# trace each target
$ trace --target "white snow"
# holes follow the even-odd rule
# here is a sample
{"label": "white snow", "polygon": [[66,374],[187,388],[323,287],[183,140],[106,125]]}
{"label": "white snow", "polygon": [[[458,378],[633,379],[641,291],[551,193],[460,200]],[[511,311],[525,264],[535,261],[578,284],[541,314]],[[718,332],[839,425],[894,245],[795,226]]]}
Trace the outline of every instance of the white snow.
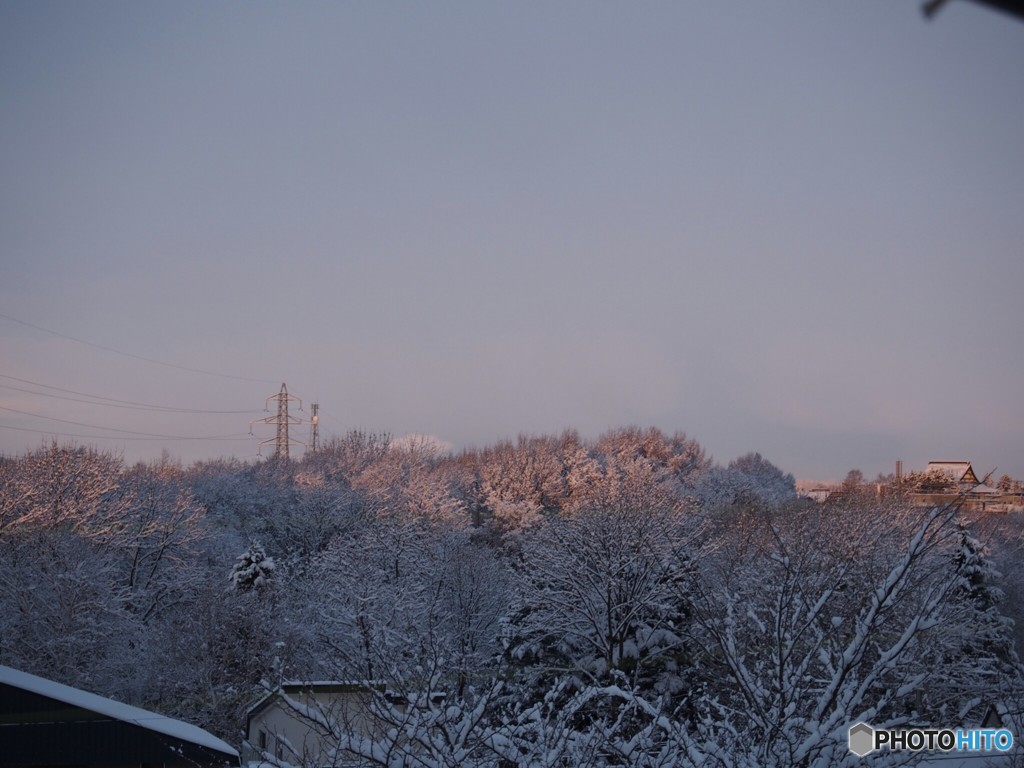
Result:
{"label": "white snow", "polygon": [[109,717],[169,736],[196,744],[237,758],[238,752],[225,742],[197,726],[186,723],[146,710],[119,702],[8,667],[0,665],[0,684],[6,684]]}

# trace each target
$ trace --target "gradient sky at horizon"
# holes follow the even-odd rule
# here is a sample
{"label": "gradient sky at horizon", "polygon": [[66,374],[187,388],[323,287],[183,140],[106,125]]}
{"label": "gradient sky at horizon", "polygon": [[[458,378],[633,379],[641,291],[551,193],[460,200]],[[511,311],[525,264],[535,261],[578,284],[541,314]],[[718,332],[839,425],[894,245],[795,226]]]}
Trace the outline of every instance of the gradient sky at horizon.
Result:
{"label": "gradient sky at horizon", "polygon": [[[841,479],[850,468],[873,474],[959,458],[1024,479],[1024,23],[971,2],[951,2],[929,22],[915,0],[737,2],[296,3],[8,2],[0,10],[0,453],[19,454],[57,435],[122,452],[127,459],[251,457],[273,428],[249,425],[280,385],[322,407],[322,436],[358,429],[433,435],[458,447],[487,445],[505,437],[575,428],[587,437],[630,424],[687,432],[721,462],[755,450],[798,478]],[[121,406],[132,403],[251,413],[165,413]],[[171,440],[149,436],[242,436],[225,440]],[[112,398],[107,406],[83,403],[74,392]]]}

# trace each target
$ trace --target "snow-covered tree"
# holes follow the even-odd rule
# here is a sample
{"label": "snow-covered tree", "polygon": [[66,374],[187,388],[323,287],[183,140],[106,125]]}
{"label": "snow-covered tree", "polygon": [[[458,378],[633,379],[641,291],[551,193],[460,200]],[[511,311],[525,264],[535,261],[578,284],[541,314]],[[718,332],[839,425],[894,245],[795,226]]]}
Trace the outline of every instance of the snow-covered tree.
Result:
{"label": "snow-covered tree", "polygon": [[155,621],[149,641],[154,660],[149,681],[148,700],[151,708],[173,717],[198,724],[232,743],[236,743],[240,724],[244,722],[246,709],[260,696],[262,682],[278,679],[296,664],[302,671],[309,667],[304,653],[311,643],[304,626],[292,619],[290,605],[282,599],[271,611],[264,596],[255,591],[224,591],[222,574],[211,571],[207,580],[196,592],[192,603],[175,606]]}
{"label": "snow-covered tree", "polygon": [[61,526],[74,530],[77,534],[98,541],[109,541],[121,533],[132,499],[120,491],[124,463],[115,455],[83,447],[61,446],[55,442],[24,457],[12,468],[0,499],[0,537],[18,529],[50,529]]}
{"label": "snow-covered tree", "polygon": [[720,510],[739,505],[750,503],[757,498],[752,479],[740,471],[719,466],[714,466],[701,473],[689,497],[701,508],[708,510]]}
{"label": "snow-covered tree", "polygon": [[450,478],[435,470],[439,458],[430,450],[413,450],[400,448],[387,450],[373,462],[366,465],[351,481],[352,487],[360,494],[367,514],[371,517],[388,517],[402,520],[415,518],[435,521],[441,525],[457,524],[468,525],[469,521],[463,500],[450,484]]}
{"label": "snow-covered tree", "polygon": [[466,527],[442,526],[428,519],[399,520],[381,517],[346,536],[339,536],[314,564],[310,583],[312,619],[324,648],[324,663],[331,674],[358,680],[386,680],[393,688],[421,684],[429,669],[445,675],[447,686],[458,689],[500,654],[500,621],[508,605],[506,571],[491,551],[474,542]]}
{"label": "snow-covered tree", "polygon": [[195,588],[202,578],[200,563],[201,546],[210,536],[203,523],[203,512],[180,473],[156,466],[137,466],[125,475],[122,484],[123,493],[130,499],[130,513],[126,514],[120,533],[112,543],[113,554],[123,572],[122,577],[130,598],[130,608],[147,622],[171,605],[192,599]]}
{"label": "snow-covered tree", "polygon": [[[52,446],[0,464],[0,662],[198,722],[233,740],[245,706],[282,676],[373,682],[367,705],[376,729],[369,739],[346,714],[309,710],[304,715],[330,732],[336,756],[381,765],[719,766],[733,768],[846,765],[845,728],[860,717],[874,724],[970,722],[990,699],[1019,710],[1021,679],[1006,612],[1020,614],[1023,539],[1019,515],[980,519],[958,529],[958,512],[884,509],[867,494],[825,507],[779,505],[791,496],[791,478],[756,454],[713,468],[696,443],[682,436],[629,427],[587,442],[574,433],[526,438],[454,457],[354,432],[301,462],[212,462],[184,470],[169,463],[126,470],[119,458],[89,449]],[[229,578],[233,589],[225,590],[225,565],[244,549]]]}
{"label": "snow-covered tree", "polygon": [[986,612],[998,605],[1003,600],[1003,592],[994,584],[1001,576],[990,559],[987,548],[972,535],[966,523],[959,521],[957,526],[959,538],[958,547],[953,557],[953,563],[963,581],[957,594],[981,612]]}
{"label": "snow-covered tree", "polygon": [[131,649],[139,643],[142,634],[141,619],[129,610],[130,594],[113,559],[106,552],[71,530],[51,529],[20,532],[0,543],[0,662],[73,685],[105,691],[128,684],[134,675]]}
{"label": "snow-covered tree", "polygon": [[261,536],[267,547],[286,563],[302,562],[324,551],[334,537],[363,524],[366,511],[359,493],[341,484],[320,479],[316,482],[304,483],[297,488],[294,505],[286,512],[267,519]]}
{"label": "snow-covered tree", "polygon": [[730,462],[729,468],[740,472],[751,481],[753,493],[758,500],[770,506],[776,506],[794,501],[796,497],[796,489],[795,480],[792,474],[785,473],[758,453],[749,453]]}
{"label": "snow-covered tree", "polygon": [[610,507],[587,510],[551,520],[525,536],[515,565],[518,576],[518,611],[512,626],[513,654],[550,681],[550,670],[570,671],[583,680],[607,680],[621,673],[635,683],[642,680],[660,692],[678,693],[683,686],[678,660],[684,649],[686,601],[679,584],[689,566],[689,549],[694,532],[694,524],[675,509],[639,509]]}
{"label": "snow-covered tree", "polygon": [[252,541],[245,552],[238,557],[229,574],[229,581],[232,589],[239,591],[262,590],[270,587],[273,581],[276,568],[275,560],[267,555],[262,545],[257,541]]}
{"label": "snow-covered tree", "polygon": [[703,507],[710,509],[721,509],[737,505],[778,507],[796,500],[795,481],[792,475],[787,474],[756,453],[751,453],[731,461],[727,467],[716,466],[707,469],[698,475],[691,496]]}
{"label": "snow-covered tree", "polygon": [[687,592],[694,600],[695,641],[703,648],[698,662],[712,681],[705,706],[718,717],[717,732],[740,732],[743,753],[760,765],[829,766],[847,761],[846,728],[856,720],[892,725],[910,722],[946,722],[957,712],[927,694],[950,678],[961,681],[954,697],[960,705],[969,704],[988,685],[984,677],[972,673],[972,658],[950,658],[942,665],[936,664],[936,648],[947,648],[958,632],[948,624],[962,614],[948,610],[963,580],[948,560],[958,541],[955,508],[895,514],[889,509],[867,519],[862,511],[844,516],[815,509],[776,515],[746,515],[730,524],[735,536],[726,538]]}
{"label": "snow-covered tree", "polygon": [[[558,454],[556,441],[552,439],[520,435],[517,443],[503,441],[483,451],[481,458],[481,489],[486,506],[501,520],[505,529],[517,527],[518,522],[528,525],[535,521],[532,516],[555,512],[563,506],[567,494],[562,461]],[[510,515],[508,510],[519,510]]]}
{"label": "snow-covered tree", "polygon": [[587,474],[585,485],[579,482],[565,510],[570,513],[598,508],[613,509],[667,509],[679,504],[681,498],[682,481],[671,465],[672,453],[660,431],[652,430],[645,432],[631,428],[609,432],[600,437],[590,455],[591,462],[584,464]]}
{"label": "snow-covered tree", "polygon": [[[950,562],[958,581],[944,610],[944,631],[938,642],[930,646],[937,663],[947,671],[931,693],[931,698],[939,707],[948,700],[960,716],[971,707],[972,702],[963,703],[963,692],[984,685],[993,692],[1008,685],[1019,689],[1021,682],[1021,669],[1012,638],[1012,622],[1001,611],[1005,595],[999,585],[1003,576],[995,567],[985,546],[973,536],[967,524],[962,520],[957,522],[957,540]],[[993,702],[978,700],[975,704],[982,709]],[[956,663],[969,658],[970,664]],[[976,710],[979,719],[984,713]]]}

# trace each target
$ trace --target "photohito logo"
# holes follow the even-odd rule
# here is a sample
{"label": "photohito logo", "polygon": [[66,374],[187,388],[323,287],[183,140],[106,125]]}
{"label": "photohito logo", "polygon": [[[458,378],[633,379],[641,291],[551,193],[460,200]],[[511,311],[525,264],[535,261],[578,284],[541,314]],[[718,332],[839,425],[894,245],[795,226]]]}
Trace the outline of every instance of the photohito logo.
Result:
{"label": "photohito logo", "polygon": [[942,729],[924,728],[894,729],[875,729],[863,722],[858,722],[848,729],[848,743],[850,751],[861,758],[874,751],[885,748],[895,751],[943,751],[983,752],[993,750],[1004,752],[1012,749],[1014,741],[1012,733],[1006,729]]}

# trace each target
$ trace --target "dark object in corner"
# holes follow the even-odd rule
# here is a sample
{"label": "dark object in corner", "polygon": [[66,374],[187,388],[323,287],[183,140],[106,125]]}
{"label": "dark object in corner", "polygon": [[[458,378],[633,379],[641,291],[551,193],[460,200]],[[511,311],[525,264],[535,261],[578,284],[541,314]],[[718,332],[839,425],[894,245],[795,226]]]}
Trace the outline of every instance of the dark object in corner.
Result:
{"label": "dark object in corner", "polygon": [[[1024,1],[1020,0],[973,0],[974,2],[979,3],[1015,16],[1024,22]],[[929,0],[922,7],[924,14],[927,18],[932,18],[949,0]]]}

